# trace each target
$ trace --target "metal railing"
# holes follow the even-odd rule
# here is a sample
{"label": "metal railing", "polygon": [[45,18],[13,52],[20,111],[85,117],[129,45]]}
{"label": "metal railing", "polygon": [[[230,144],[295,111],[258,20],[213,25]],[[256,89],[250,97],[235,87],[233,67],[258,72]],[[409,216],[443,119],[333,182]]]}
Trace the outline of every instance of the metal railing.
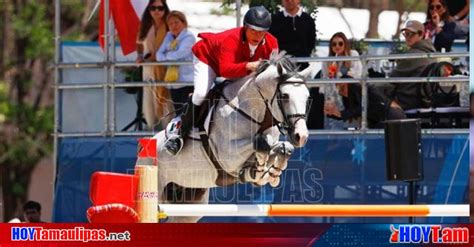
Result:
{"label": "metal railing", "polygon": [[[115,29],[112,22],[104,21],[105,31],[104,38],[105,42],[104,61],[100,62],[72,63],[64,63],[60,62],[60,46],[61,42],[60,25],[60,0],[55,0],[55,7],[56,14],[55,19],[55,58],[54,63],[55,81],[54,85],[55,103],[55,113],[54,126],[55,146],[57,143],[57,138],[62,137],[95,136],[141,136],[151,134],[151,132],[124,132],[116,130],[115,97],[115,89],[131,87],[156,86],[165,86],[169,87],[180,86],[192,86],[193,82],[182,82],[166,83],[162,81],[146,82],[116,82],[114,75],[117,68],[136,66],[177,65],[191,65],[191,61],[183,62],[169,61],[153,62],[138,64],[134,62],[117,62],[115,51]],[[452,58],[469,57],[469,53],[421,53],[419,54],[364,55],[355,57],[354,56],[340,57],[320,57],[292,58],[296,62],[321,62],[344,61],[361,61],[363,74],[360,78],[350,79],[326,79],[308,80],[308,87],[314,87],[327,84],[348,83],[360,83],[362,90],[362,100],[361,104],[362,112],[360,129],[355,131],[323,130],[310,131],[311,133],[318,134],[357,134],[364,133],[371,134],[380,133],[380,131],[367,129],[367,113],[368,99],[367,84],[400,83],[429,83],[434,81],[439,82],[460,82],[465,83],[469,81],[468,76],[447,78],[433,77],[385,78],[367,78],[368,61],[394,59],[437,58],[449,57]],[[69,90],[77,90],[79,89],[99,89],[103,90],[104,98],[104,130],[99,132],[75,133],[63,133],[60,131],[59,111],[60,91]],[[61,76],[61,70],[76,69],[81,68],[104,68],[104,83],[72,84],[62,84],[60,80]],[[465,130],[425,130],[424,133],[440,134],[455,133],[469,133]],[[106,21],[109,15],[108,8],[110,0],[104,0],[104,15]]]}
{"label": "metal railing", "polygon": [[[367,84],[410,83],[451,82],[456,83],[466,83],[470,80],[468,76],[448,77],[407,77],[385,78],[369,78],[367,74],[367,62],[373,60],[400,59],[456,57],[468,57],[470,53],[421,53],[417,54],[368,55],[341,57],[322,57],[292,58],[296,62],[320,62],[361,61],[363,74],[360,78],[346,79],[312,79],[308,80],[308,87],[315,87],[328,84],[347,83],[360,83],[362,90],[362,99],[361,106],[362,110],[361,123],[361,128],[356,131],[343,131],[325,130],[311,131],[311,133],[344,134],[365,133],[369,134],[380,133],[376,131],[369,131],[367,128],[367,111],[368,101]],[[62,69],[95,68],[105,68],[106,77],[107,83],[69,84],[62,84],[56,81],[55,86],[55,93],[59,90],[90,89],[104,89],[104,131],[100,132],[83,134],[82,136],[125,136],[134,135],[141,136],[148,132],[140,132],[135,133],[115,131],[115,88],[122,88],[133,87],[156,86],[176,87],[187,86],[192,86],[194,82],[182,81],[167,83],[162,81],[146,82],[115,82],[112,78],[116,68],[123,67],[140,66],[173,65],[191,65],[192,61],[183,61],[177,62],[171,61],[153,62],[138,64],[134,62],[115,62],[108,62],[99,63],[56,63],[54,67],[58,71]],[[464,130],[443,131],[431,130],[423,133],[438,133],[442,134],[451,133],[468,133]],[[75,133],[62,133],[54,132],[58,137],[81,136],[81,134]],[[108,120],[109,104],[113,112],[112,117],[112,121]],[[112,101],[108,102],[109,94]]]}

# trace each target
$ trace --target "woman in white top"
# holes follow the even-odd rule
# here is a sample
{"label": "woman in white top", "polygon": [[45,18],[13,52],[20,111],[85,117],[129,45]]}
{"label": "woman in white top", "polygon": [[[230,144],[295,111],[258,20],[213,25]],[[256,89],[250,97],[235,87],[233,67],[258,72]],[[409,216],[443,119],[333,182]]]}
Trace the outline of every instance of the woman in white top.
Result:
{"label": "woman in white top", "polygon": [[[187,21],[185,15],[179,11],[171,11],[167,18],[167,22],[169,29],[160,48],[156,54],[157,61],[192,61],[193,57],[192,50],[191,50],[196,40],[194,34],[187,29]],[[180,115],[182,107],[187,101],[189,95],[193,90],[193,86],[177,87],[174,86],[170,91],[178,115]],[[193,68],[191,64],[189,65],[180,65],[179,67],[177,81],[180,82],[193,82]],[[171,70],[169,66],[167,70]]]}
{"label": "woman in white top", "polygon": [[[339,78],[343,76],[349,76],[353,78],[360,78],[362,74],[362,65],[360,61],[346,61],[342,62],[327,62],[323,63],[323,67],[322,71],[324,78]],[[352,50],[349,42],[344,33],[338,32],[332,36],[329,42],[330,46],[329,51],[329,56],[359,56],[359,52]],[[334,66],[335,64],[338,70],[337,73],[329,70],[329,67]]]}

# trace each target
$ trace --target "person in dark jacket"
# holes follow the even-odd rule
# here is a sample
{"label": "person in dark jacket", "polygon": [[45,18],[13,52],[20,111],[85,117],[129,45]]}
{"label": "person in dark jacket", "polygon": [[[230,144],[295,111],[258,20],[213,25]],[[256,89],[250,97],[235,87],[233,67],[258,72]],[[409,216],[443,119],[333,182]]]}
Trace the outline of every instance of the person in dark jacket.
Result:
{"label": "person in dark jacket", "polygon": [[[337,87],[338,91],[341,96],[344,107],[344,110],[339,111],[335,104],[325,104],[324,109],[325,114],[332,118],[349,122],[360,120],[362,113],[362,105],[361,84],[351,83],[344,85],[338,84]],[[382,121],[386,120],[405,119],[406,115],[402,109],[398,107],[394,107],[390,105],[390,101],[379,89],[372,85],[368,84],[368,98],[367,121],[369,128],[383,128]],[[344,76],[341,78],[352,78],[348,76]]]}
{"label": "person in dark jacket", "polygon": [[444,49],[446,52],[450,52],[452,48],[452,45],[456,36],[455,32],[456,24],[451,18],[447,5],[446,0],[429,0],[429,3],[427,11],[427,17],[426,21],[424,25],[425,29],[425,39],[430,39],[433,43],[436,50],[440,52]]}
{"label": "person in dark jacket", "polygon": [[[282,0],[281,3],[283,10],[272,15],[272,24],[269,32],[277,38],[280,50],[284,50],[290,55],[297,57],[310,57],[316,44],[316,34],[315,21],[308,13],[304,12],[300,4],[301,0]],[[324,96],[319,93],[319,87],[312,87],[310,90],[310,95],[312,99],[309,111],[308,112],[308,128],[313,129],[324,129],[324,117],[323,110]],[[299,63],[300,69],[304,69],[310,64],[306,63]]]}
{"label": "person in dark jacket", "polygon": [[[280,50],[284,50],[289,54],[296,57],[310,57],[313,50],[315,48],[316,40],[315,21],[308,13],[304,12],[300,4],[301,0],[282,0],[283,11],[278,12],[272,16],[272,24],[269,32],[277,38]],[[301,69],[306,68],[309,64],[305,63],[301,65]]]}
{"label": "person in dark jacket", "polygon": [[465,18],[469,15],[470,1],[468,0],[450,0],[448,1],[447,2],[447,6],[449,10],[449,12],[453,19],[457,21]]}
{"label": "person in dark jacket", "polygon": [[[420,92],[421,83],[394,83],[392,89],[387,93],[392,102],[391,101],[392,106],[399,107],[405,110],[424,107],[422,103]],[[405,37],[407,46],[409,47],[408,53],[431,53],[436,51],[430,40],[423,39],[424,35],[424,25],[417,21],[411,20],[406,23],[405,28],[402,29],[402,32]],[[397,61],[397,65],[391,73],[389,77],[415,77],[420,75],[428,65],[433,63],[436,61],[431,58],[419,58],[415,59],[402,59]]]}
{"label": "person in dark jacket", "polygon": [[456,23],[456,27],[454,31],[457,39],[463,39],[469,37],[469,19],[470,0],[450,0],[445,3],[447,3],[447,7],[451,16],[450,15],[450,20]]}

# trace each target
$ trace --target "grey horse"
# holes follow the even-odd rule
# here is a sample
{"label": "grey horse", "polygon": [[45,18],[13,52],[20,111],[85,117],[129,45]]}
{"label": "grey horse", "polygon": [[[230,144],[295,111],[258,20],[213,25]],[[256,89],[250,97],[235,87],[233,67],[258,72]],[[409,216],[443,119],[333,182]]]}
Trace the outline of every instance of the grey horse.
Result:
{"label": "grey horse", "polygon": [[[280,181],[279,177],[286,168],[288,160],[295,147],[301,147],[305,145],[308,138],[308,131],[305,120],[307,103],[309,95],[305,80],[311,73],[312,66],[298,73],[294,64],[283,53],[274,54],[268,61],[264,61],[256,72],[232,82],[227,82],[216,102],[210,111],[204,125],[208,138],[209,147],[218,162],[218,168],[211,160],[203,147],[199,133],[191,133],[179,155],[171,156],[162,147],[167,135],[164,130],[152,137],[157,139],[158,153],[158,188],[159,204],[168,203],[184,203],[207,204],[209,199],[209,188],[222,186],[222,174],[226,175],[225,180],[231,184],[237,182],[250,182],[259,186],[269,184],[273,187],[277,187]],[[168,222],[197,222],[201,217],[169,217]],[[279,141],[281,130],[285,128],[290,141]],[[262,143],[262,139],[264,144],[257,147],[256,143]],[[271,123],[265,123],[269,118]],[[280,122],[280,126],[274,125]]]}

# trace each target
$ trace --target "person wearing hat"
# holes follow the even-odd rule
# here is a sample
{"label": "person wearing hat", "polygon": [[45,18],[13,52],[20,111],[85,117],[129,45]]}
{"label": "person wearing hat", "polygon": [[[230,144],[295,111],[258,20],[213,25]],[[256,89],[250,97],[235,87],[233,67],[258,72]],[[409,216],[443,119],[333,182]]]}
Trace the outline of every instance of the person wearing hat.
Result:
{"label": "person wearing hat", "polygon": [[[393,83],[391,92],[387,93],[392,102],[392,107],[400,107],[404,110],[424,107],[420,103],[419,87],[422,85],[418,83]],[[401,31],[405,38],[405,42],[409,48],[407,53],[429,53],[436,52],[431,40],[424,39],[424,34],[425,30],[423,24],[414,20],[409,20]],[[435,62],[435,60],[431,58],[418,58],[414,59],[404,59],[398,60],[396,66],[391,73],[389,77],[415,77],[420,75],[427,66]]]}
{"label": "person wearing hat", "polygon": [[194,89],[192,97],[192,102],[188,102],[188,108],[182,117],[179,135],[169,137],[165,143],[164,146],[168,153],[174,155],[178,154],[184,144],[184,139],[193,127],[193,121],[199,123],[199,118],[200,107],[207,95],[217,77],[223,77],[231,79],[241,78],[253,72],[258,68],[261,59],[268,59],[273,51],[278,49],[277,39],[268,32],[272,23],[271,16],[267,9],[262,6],[257,6],[249,9],[245,15],[243,27],[234,28],[220,33],[201,33],[197,36],[202,39],[194,45],[192,49],[194,57],[193,61],[194,67]]}

